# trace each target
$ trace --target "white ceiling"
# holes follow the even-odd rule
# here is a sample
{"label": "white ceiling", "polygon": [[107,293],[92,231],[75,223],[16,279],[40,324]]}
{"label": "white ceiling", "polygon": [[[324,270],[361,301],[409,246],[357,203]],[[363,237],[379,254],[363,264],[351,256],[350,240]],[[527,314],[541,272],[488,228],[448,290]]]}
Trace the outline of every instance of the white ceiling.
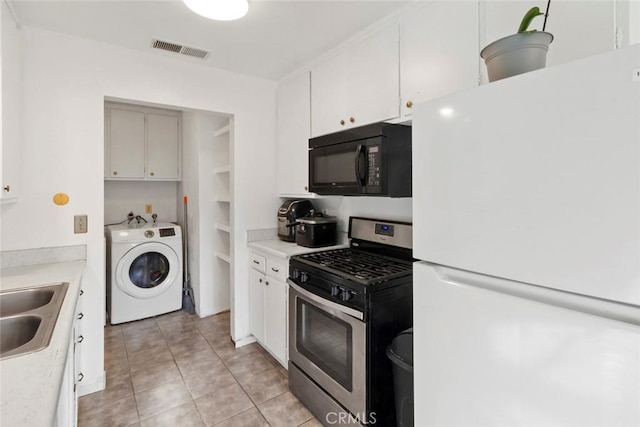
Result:
{"label": "white ceiling", "polygon": [[302,0],[277,1],[271,0],[251,0],[248,14],[240,20],[225,22],[211,20],[195,15],[179,0],[164,0],[156,1],[136,0],[120,1],[68,0],[57,1],[8,0],[22,25],[46,29],[136,49],[151,51],[150,45],[153,38],[174,42],[210,51],[205,61],[171,53],[181,60],[199,61],[214,67],[277,81],[381,18],[406,4],[404,0],[380,1],[376,0],[344,1],[320,0],[316,1]]}

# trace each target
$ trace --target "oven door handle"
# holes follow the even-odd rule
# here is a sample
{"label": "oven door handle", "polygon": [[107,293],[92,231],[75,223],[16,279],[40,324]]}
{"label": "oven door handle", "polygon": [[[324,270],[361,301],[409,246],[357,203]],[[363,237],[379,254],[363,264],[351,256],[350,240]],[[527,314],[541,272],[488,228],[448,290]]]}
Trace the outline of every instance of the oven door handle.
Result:
{"label": "oven door handle", "polygon": [[316,295],[312,293],[301,287],[294,282],[290,279],[287,279],[287,283],[292,287],[299,293],[304,297],[318,304],[332,309],[355,318],[361,321],[363,321],[364,316],[363,313],[357,310],[347,307],[341,305]]}

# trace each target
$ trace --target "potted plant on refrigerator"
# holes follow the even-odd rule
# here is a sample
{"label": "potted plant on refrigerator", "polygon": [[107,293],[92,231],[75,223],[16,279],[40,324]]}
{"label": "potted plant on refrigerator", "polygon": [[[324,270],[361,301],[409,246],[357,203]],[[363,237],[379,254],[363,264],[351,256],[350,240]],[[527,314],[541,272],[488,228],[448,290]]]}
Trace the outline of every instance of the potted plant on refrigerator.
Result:
{"label": "potted plant on refrigerator", "polygon": [[[480,55],[484,60],[487,68],[488,76],[490,82],[542,68],[546,66],[546,56],[549,46],[553,39],[553,35],[545,31],[546,23],[550,4],[549,0],[545,13],[541,12],[539,7],[533,7],[527,11],[522,20],[517,33],[500,39],[488,45],[481,51]],[[534,18],[541,15],[545,16],[542,31],[528,29]]]}

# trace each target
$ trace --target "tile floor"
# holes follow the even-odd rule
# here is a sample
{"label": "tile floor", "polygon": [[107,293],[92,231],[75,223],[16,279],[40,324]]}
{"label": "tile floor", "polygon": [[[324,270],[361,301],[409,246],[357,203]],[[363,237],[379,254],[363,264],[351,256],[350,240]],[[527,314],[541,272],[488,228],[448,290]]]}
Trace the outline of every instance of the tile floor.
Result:
{"label": "tile floor", "polygon": [[79,401],[79,427],[158,426],[184,427],[199,426],[241,427],[258,426],[294,426],[315,427],[322,426],[289,391],[286,370],[256,343],[236,349],[229,338],[229,312],[201,319],[181,311],[153,318],[105,328],[105,366],[107,381],[106,390],[81,397]]}

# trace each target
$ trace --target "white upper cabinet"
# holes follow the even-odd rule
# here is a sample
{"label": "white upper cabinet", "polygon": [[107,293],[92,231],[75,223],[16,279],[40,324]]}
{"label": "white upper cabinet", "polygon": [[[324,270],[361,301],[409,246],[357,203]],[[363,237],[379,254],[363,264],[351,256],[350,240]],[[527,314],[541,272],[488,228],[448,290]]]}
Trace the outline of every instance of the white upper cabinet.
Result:
{"label": "white upper cabinet", "polygon": [[157,114],[149,113],[147,116],[147,178],[156,179],[163,179],[174,180],[179,179],[179,165],[180,153],[179,116],[175,115]]}
{"label": "white upper cabinet", "polygon": [[2,178],[0,196],[0,202],[13,202],[17,200],[21,181],[20,177],[21,165],[22,115],[21,111],[22,99],[21,34],[13,19],[4,1],[0,5],[0,16],[1,20],[0,35],[1,40],[0,57],[1,82],[0,86],[1,106],[1,118],[0,122],[1,136],[1,151],[0,174]]}
{"label": "white upper cabinet", "polygon": [[478,85],[478,7],[476,2],[466,1],[439,1],[420,5],[401,19],[401,116],[411,115],[414,104]]}
{"label": "white upper cabinet", "polygon": [[394,23],[378,31],[315,67],[311,71],[311,136],[318,136],[338,131],[347,128],[395,118],[399,116],[399,39],[398,24]]}
{"label": "white upper cabinet", "polygon": [[109,177],[113,178],[132,179],[143,179],[145,175],[145,114],[141,112],[112,108],[110,110],[108,131],[109,160],[110,168]]}
{"label": "white upper cabinet", "polygon": [[308,71],[281,84],[278,89],[277,108],[278,192],[279,197],[310,197],[314,195],[308,192],[308,140],[310,136],[310,75]]}
{"label": "white upper cabinet", "polygon": [[181,179],[180,167],[181,161],[181,117],[179,112],[164,110],[158,110],[134,106],[114,105],[105,105],[106,112],[105,119],[105,179],[124,180],[153,180],[176,181]]}
{"label": "white upper cabinet", "polygon": [[[616,41],[616,32],[628,27],[622,16],[623,7],[616,18],[616,3],[622,4],[626,1],[602,1],[577,0],[567,1],[551,2],[548,19],[545,30],[554,36],[547,55],[546,67],[548,67],[609,51],[615,49],[617,42],[620,46],[626,44],[623,40]],[[544,12],[547,2],[540,2],[533,4],[518,2],[483,0],[480,3],[480,49],[498,39],[516,33],[522,17],[531,6],[538,6]],[[530,28],[541,30],[545,17],[541,16],[534,19]],[[481,63],[483,82],[487,82],[485,65]],[[626,38],[620,33],[618,37]]]}

